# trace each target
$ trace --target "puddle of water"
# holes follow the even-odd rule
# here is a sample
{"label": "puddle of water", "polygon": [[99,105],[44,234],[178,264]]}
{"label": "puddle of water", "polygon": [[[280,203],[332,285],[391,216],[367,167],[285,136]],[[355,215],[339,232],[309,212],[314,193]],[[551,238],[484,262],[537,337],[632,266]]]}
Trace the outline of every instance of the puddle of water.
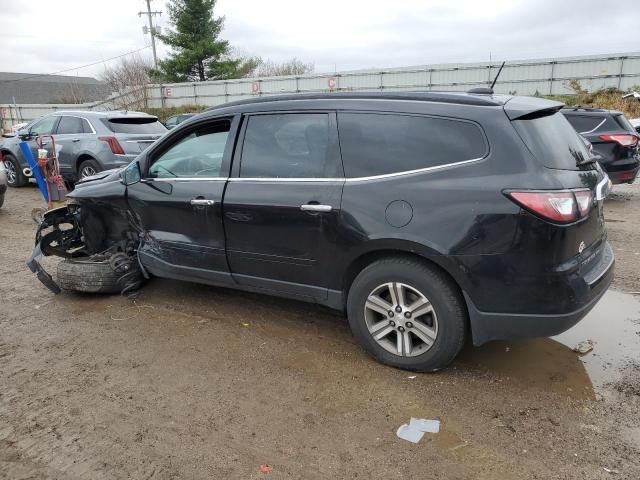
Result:
{"label": "puddle of water", "polygon": [[[518,388],[557,392],[580,398],[594,398],[594,389],[601,391],[606,384],[622,380],[633,363],[640,364],[640,300],[632,295],[610,290],[586,317],[570,330],[556,337],[492,342],[477,348],[469,347],[463,352],[459,361],[462,368],[466,366],[475,367],[496,377],[499,381],[518,386]],[[582,357],[572,350],[578,343],[587,340],[593,340],[594,350]]]}
{"label": "puddle of water", "polygon": [[577,343],[586,340],[592,340],[594,344],[593,351],[579,358],[584,364],[595,387],[600,387],[608,383],[621,380],[629,366],[634,363],[640,364],[640,299],[632,295],[610,290],[603,297],[592,311],[578,324],[566,332],[553,338],[571,348],[575,347]]}

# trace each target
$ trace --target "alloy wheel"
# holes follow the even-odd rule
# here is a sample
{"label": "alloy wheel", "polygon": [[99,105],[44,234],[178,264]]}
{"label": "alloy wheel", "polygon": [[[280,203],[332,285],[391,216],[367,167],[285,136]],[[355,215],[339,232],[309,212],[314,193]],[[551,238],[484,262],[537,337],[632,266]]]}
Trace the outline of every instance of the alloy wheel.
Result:
{"label": "alloy wheel", "polygon": [[87,177],[95,175],[97,173],[93,167],[89,166],[84,166],[81,170],[80,174],[80,178],[83,179]]}
{"label": "alloy wheel", "polygon": [[404,357],[411,357],[423,354],[433,346],[438,334],[438,321],[436,313],[432,305],[426,296],[417,289],[407,284],[396,282],[391,282],[380,285],[371,291],[365,303],[364,314],[367,328],[373,339],[383,348],[393,354]]}
{"label": "alloy wheel", "polygon": [[8,160],[4,160],[3,162],[7,175],[8,183],[12,185],[16,183],[17,179],[17,172],[15,166],[12,162]]}

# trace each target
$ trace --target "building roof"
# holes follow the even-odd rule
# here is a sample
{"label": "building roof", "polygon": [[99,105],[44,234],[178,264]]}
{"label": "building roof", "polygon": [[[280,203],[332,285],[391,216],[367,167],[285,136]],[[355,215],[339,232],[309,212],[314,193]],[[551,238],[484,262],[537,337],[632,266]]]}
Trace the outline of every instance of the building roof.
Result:
{"label": "building roof", "polygon": [[0,72],[0,104],[16,103],[21,104],[54,103],[79,103],[100,100],[109,95],[109,89],[105,83],[91,77],[66,76],[62,75],[47,75],[12,72]]}

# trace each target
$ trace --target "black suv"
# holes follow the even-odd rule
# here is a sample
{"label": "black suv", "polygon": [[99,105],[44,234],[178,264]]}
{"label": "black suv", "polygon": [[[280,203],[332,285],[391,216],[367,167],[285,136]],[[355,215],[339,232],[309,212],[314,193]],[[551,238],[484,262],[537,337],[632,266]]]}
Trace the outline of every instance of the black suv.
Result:
{"label": "black suv", "polygon": [[562,112],[574,128],[578,132],[591,143],[596,154],[602,157],[599,161],[614,184],[633,183],[640,169],[640,157],[638,147],[638,135],[635,129],[627,119],[622,112],[593,108],[577,107],[563,108]]}
{"label": "black suv", "polygon": [[[368,352],[386,364],[414,370],[435,370],[453,361],[469,334],[476,345],[495,339],[556,335],[582,319],[609,287],[613,273],[613,254],[605,233],[602,202],[611,184],[580,138],[560,112],[561,103],[525,97],[428,92],[422,93],[357,93],[269,97],[216,107],[179,125],[120,172],[78,183],[71,206],[48,212],[37,233],[35,252],[27,264],[51,290],[114,291],[139,287],[143,277],[159,276],[288,297],[318,303],[346,312],[354,335]],[[38,264],[39,254],[67,256],[58,266],[57,284]]]}

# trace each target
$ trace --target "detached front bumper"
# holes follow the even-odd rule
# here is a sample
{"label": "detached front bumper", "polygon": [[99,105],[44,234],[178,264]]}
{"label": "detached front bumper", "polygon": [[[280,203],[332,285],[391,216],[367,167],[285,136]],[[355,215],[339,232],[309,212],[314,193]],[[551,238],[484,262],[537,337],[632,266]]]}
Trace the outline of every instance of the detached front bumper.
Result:
{"label": "detached front bumper", "polygon": [[467,305],[472,329],[473,343],[477,345],[481,345],[489,341],[531,337],[548,337],[557,335],[571,328],[586,316],[593,308],[608,289],[613,279],[615,259],[610,243],[606,242],[598,260],[585,271],[571,274],[572,278],[567,277],[566,281],[573,284],[580,283],[583,287],[575,290],[576,297],[573,303],[579,307],[571,311],[554,314],[527,314],[493,313],[480,311],[467,294],[463,292]]}

